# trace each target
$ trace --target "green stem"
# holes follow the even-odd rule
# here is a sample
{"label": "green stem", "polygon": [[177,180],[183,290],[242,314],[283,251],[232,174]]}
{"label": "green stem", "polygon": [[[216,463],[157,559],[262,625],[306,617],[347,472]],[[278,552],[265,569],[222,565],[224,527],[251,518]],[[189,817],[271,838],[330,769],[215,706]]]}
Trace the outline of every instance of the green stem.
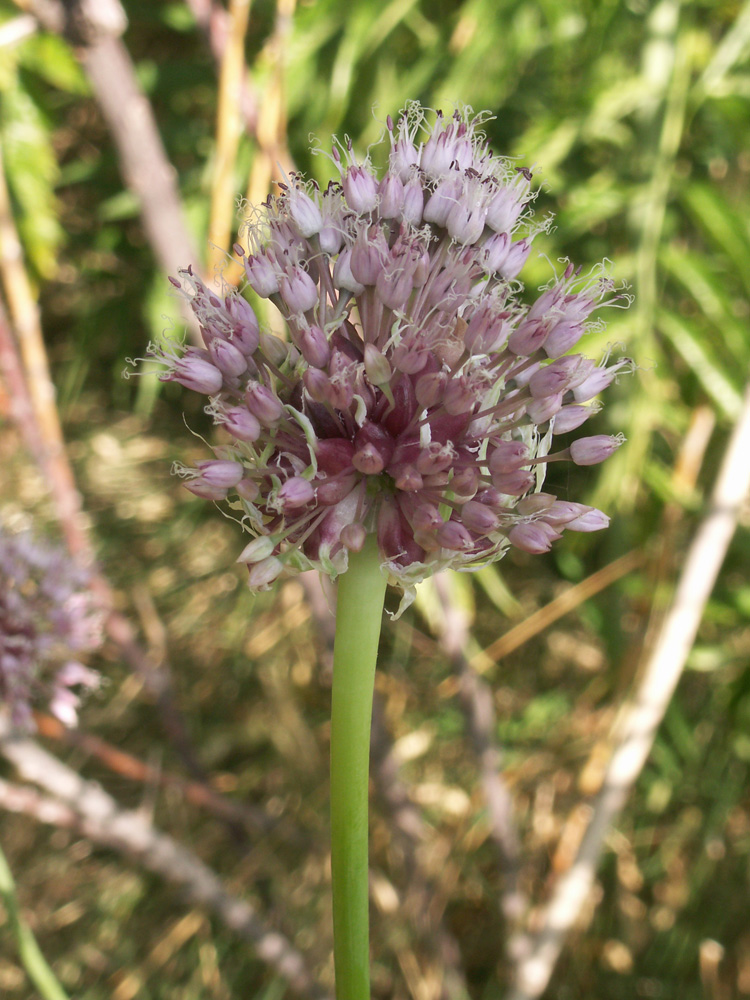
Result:
{"label": "green stem", "polygon": [[375,535],[369,535],[361,552],[350,554],[348,571],[339,578],[334,656],[331,730],[331,836],[335,974],[337,1000],[370,1000],[369,978],[368,816],[369,752],[374,679],[386,583],[381,571]]}
{"label": "green stem", "polygon": [[45,959],[31,930],[21,917],[17,901],[14,882],[11,871],[1,847],[0,848],[0,897],[5,905],[11,930],[15,938],[20,959],[22,964],[43,1000],[68,1000],[68,996],[63,989]]}

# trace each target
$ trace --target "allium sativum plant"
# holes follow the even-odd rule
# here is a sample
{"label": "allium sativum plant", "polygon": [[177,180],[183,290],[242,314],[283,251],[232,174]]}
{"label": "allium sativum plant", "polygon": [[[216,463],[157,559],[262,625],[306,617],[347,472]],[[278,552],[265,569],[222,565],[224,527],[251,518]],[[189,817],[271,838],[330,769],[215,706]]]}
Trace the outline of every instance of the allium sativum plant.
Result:
{"label": "allium sativum plant", "polygon": [[234,245],[254,293],[273,302],[285,319],[288,340],[263,330],[246,298],[232,288],[212,292],[188,267],[172,283],[186,295],[202,329],[205,346],[151,348],[167,368],[160,376],[208,396],[207,409],[231,439],[193,469],[179,468],[190,492],[215,502],[229,499],[252,537],[238,558],[248,566],[250,588],[264,590],[280,575],[312,568],[339,578],[332,717],[332,844],[335,957],[338,1000],[369,999],[367,948],[367,763],[373,675],[386,581],[402,589],[402,611],[419,581],[440,569],[472,570],[500,558],[509,546],[542,554],[567,530],[587,532],[605,528],[609,518],[599,510],[542,491],[547,462],[597,465],[620,447],[622,436],[568,436],[598,410],[597,396],[631,361],[596,362],[574,351],[598,307],[626,303],[602,264],[586,274],[568,262],[529,305],[518,277],[544,222],[534,223],[529,207],[534,198],[531,171],[490,153],[481,126],[484,119],[467,109],[446,117],[410,103],[396,124],[387,118],[388,168],[379,179],[368,159],[358,160],[350,143],[334,143],[332,157],[341,179],[324,189],[295,175],[246,222],[246,246]]}
{"label": "allium sativum plant", "polygon": [[58,547],[34,538],[27,532],[15,534],[0,526],[0,703],[8,707],[13,724],[20,729],[33,729],[32,708],[36,704],[46,707],[67,726],[76,725],[81,692],[99,687],[100,675],[80,661],[102,642],[102,614],[91,597],[85,573],[72,564],[68,555]]}

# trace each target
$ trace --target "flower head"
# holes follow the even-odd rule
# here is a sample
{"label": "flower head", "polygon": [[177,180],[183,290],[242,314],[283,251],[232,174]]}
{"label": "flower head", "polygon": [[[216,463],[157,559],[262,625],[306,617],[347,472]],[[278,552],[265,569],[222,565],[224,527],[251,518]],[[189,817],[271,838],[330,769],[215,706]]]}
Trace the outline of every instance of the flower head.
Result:
{"label": "flower head", "polygon": [[602,265],[586,276],[569,263],[531,305],[523,303],[518,278],[537,232],[530,214],[532,173],[490,153],[478,117],[467,110],[428,124],[425,110],[413,103],[395,124],[388,118],[389,161],[385,175],[379,179],[368,160],[358,162],[350,145],[334,146],[332,158],[342,178],[323,191],[295,176],[261,207],[248,227],[248,249],[237,245],[251,289],[277,306],[287,323],[288,341],[261,331],[252,309],[239,293],[214,294],[188,269],[172,281],[188,295],[203,332],[205,348],[154,350],[168,368],[162,376],[210,396],[209,410],[233,441],[216,449],[217,459],[183,471],[193,492],[213,500],[232,496],[254,538],[239,557],[249,565],[251,587],[265,588],[284,571],[315,567],[334,576],[347,568],[348,552],[360,548],[367,533],[376,533],[384,571],[405,591],[438,568],[472,569],[500,557],[510,544],[530,552],[546,552],[564,529],[586,531],[606,526],[605,514],[540,493],[548,460],[593,464],[614,451],[621,439],[597,436],[551,453],[554,435],[580,427],[599,407],[590,401],[629,361],[598,365],[573,350],[597,307],[621,300]]}
{"label": "flower head", "polygon": [[39,694],[48,702],[50,710],[66,725],[75,725],[80,698],[76,688],[98,688],[99,675],[79,661],[80,656],[97,648],[101,642],[102,617],[86,588],[86,576],[72,564],[69,557],[61,549],[33,540],[29,533],[11,534],[0,526],[0,702],[8,705],[15,725],[26,728],[31,725],[31,704]]}

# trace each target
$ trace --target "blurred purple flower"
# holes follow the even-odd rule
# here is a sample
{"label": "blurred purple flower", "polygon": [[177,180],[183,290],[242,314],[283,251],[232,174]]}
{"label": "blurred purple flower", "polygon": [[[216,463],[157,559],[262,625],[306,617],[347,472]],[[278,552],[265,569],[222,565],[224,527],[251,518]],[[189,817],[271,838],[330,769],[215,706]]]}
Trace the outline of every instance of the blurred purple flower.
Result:
{"label": "blurred purple flower", "polygon": [[593,465],[615,450],[622,438],[595,436],[550,455],[552,436],[578,428],[600,407],[591,399],[631,362],[599,365],[572,350],[584,333],[595,308],[630,301],[615,290],[603,264],[585,276],[569,263],[530,306],[522,303],[517,277],[543,224],[534,225],[530,212],[532,173],[490,153],[481,130],[482,118],[467,110],[427,125],[425,109],[411,103],[396,125],[388,118],[389,167],[380,181],[368,161],[357,162],[350,145],[334,145],[332,158],[342,178],[324,191],[296,176],[260,208],[247,228],[249,252],[237,245],[251,289],[281,310],[289,332],[289,343],[261,330],[251,306],[233,289],[222,297],[206,288],[188,269],[172,282],[188,296],[202,329],[206,349],[151,348],[168,369],[160,376],[210,396],[208,410],[233,438],[231,445],[215,448],[217,460],[181,471],[194,494],[215,500],[231,495],[255,539],[243,552],[253,588],[266,588],[282,571],[315,567],[333,576],[346,570],[348,551],[361,548],[366,532],[376,532],[384,570],[408,595],[416,582],[440,568],[472,569],[499,558],[510,544],[532,553],[547,551],[564,529],[589,531],[607,526],[606,516],[583,505],[564,504],[540,491],[548,459]]}
{"label": "blurred purple flower", "polygon": [[79,661],[78,657],[97,648],[102,642],[102,616],[88,591],[86,575],[75,566],[64,551],[45,542],[34,541],[29,533],[12,534],[0,525],[0,701],[9,707],[14,724],[22,728],[32,727],[31,704],[45,701],[51,712],[67,725],[76,725],[81,688],[93,689],[99,686],[99,675]]}

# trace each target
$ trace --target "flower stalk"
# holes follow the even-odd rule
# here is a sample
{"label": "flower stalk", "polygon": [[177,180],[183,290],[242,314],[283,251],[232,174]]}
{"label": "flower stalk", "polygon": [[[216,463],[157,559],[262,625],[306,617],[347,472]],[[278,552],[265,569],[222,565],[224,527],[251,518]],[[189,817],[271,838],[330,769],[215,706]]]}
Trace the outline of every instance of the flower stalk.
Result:
{"label": "flower stalk", "polygon": [[375,670],[386,583],[381,571],[376,537],[369,535],[360,551],[350,556],[348,570],[339,577],[334,658],[331,733],[331,798],[332,876],[336,992],[340,1000],[369,1000],[368,831],[368,794],[370,734]]}

